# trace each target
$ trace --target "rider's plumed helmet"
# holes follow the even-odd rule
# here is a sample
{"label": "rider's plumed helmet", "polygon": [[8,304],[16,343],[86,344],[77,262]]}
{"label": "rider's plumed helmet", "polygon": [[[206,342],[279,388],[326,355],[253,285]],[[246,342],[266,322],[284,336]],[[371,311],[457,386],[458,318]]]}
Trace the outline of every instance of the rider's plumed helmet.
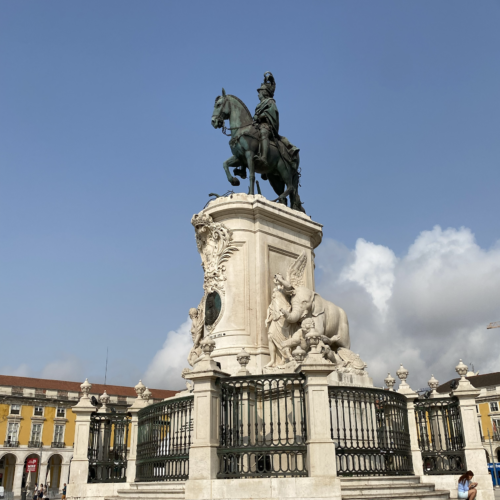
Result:
{"label": "rider's plumed helmet", "polygon": [[256,90],[258,91],[262,90],[266,91],[271,98],[274,97],[275,87],[276,89],[276,83],[274,78],[271,72],[267,72],[265,73],[264,74],[264,81],[261,86]]}

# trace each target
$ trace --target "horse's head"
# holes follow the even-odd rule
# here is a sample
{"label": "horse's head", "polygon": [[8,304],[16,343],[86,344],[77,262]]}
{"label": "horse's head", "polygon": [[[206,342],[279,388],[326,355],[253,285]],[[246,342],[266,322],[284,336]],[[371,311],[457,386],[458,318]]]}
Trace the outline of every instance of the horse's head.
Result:
{"label": "horse's head", "polygon": [[228,119],[230,114],[230,105],[229,100],[224,89],[222,89],[222,96],[219,96],[216,98],[213,112],[211,120],[212,126],[217,129],[222,127],[224,123],[224,120]]}

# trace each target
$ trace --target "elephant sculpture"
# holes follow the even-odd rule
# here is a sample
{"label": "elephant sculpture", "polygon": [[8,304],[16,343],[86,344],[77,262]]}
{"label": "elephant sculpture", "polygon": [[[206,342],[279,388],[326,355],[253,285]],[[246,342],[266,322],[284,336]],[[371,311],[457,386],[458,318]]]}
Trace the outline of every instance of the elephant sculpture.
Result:
{"label": "elephant sculpture", "polygon": [[281,309],[281,313],[288,324],[300,323],[303,319],[310,317],[314,319],[315,328],[320,334],[330,338],[330,348],[335,351],[340,348],[350,349],[349,326],[347,316],[344,310],[333,303],[324,299],[314,291],[304,286],[302,277],[308,257],[303,252],[289,268],[286,281],[280,274],[275,275],[275,280],[280,283],[285,293],[290,296],[291,310]]}

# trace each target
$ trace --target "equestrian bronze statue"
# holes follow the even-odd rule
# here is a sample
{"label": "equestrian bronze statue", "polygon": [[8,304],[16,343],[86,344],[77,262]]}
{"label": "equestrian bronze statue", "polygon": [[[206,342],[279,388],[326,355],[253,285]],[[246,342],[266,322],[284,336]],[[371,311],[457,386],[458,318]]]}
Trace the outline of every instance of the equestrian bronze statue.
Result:
{"label": "equestrian bronze statue", "polygon": [[[291,208],[304,212],[298,191],[300,175],[299,167],[300,163],[299,149],[291,144],[286,137],[279,135],[279,114],[274,97],[276,85],[274,77],[270,72],[265,72],[262,86],[257,90],[260,102],[255,111],[253,118],[244,103],[238,97],[227,94],[222,88],[222,95],[216,98],[211,122],[214,128],[222,128],[223,133],[229,130],[231,138],[229,144],[233,156],[224,162],[223,166],[229,181],[233,186],[239,186],[240,182],[235,176],[245,179],[247,175],[246,168],[249,172],[249,194],[254,195],[255,173],[260,173],[263,180],[268,180],[278,196],[277,202],[287,205],[287,196],[289,196]],[[226,128],[224,122],[228,118],[230,126]],[[229,167],[235,167],[232,176]]]}

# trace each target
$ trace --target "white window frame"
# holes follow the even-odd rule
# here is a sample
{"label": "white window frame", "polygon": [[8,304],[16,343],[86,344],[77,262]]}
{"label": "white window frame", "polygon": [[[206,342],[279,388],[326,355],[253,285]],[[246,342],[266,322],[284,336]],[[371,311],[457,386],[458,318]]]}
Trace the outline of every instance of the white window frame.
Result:
{"label": "white window frame", "polygon": [[[6,437],[5,441],[10,442],[15,441],[18,441],[19,432],[19,428],[20,428],[19,422],[8,422],[6,433]],[[9,430],[13,427],[15,428],[15,432],[11,437],[10,441],[9,440]]]}
{"label": "white window frame", "polygon": [[[56,410],[56,418],[66,418],[66,408],[64,407],[57,407]],[[59,411],[62,411],[63,413],[63,415],[58,415]]]}
{"label": "white window frame", "polygon": [[[65,431],[65,427],[67,427],[63,424],[57,424],[57,422],[54,426],[54,429],[53,442],[62,443],[64,443]],[[61,439],[60,441],[56,440],[56,431],[57,427],[62,427],[62,432]]]}
{"label": "white window frame", "polygon": [[[30,437],[30,441],[38,441],[42,442],[43,424],[41,423],[33,422],[32,425]],[[39,438],[38,439],[34,439],[34,435],[33,434],[35,426],[40,426]]]}
{"label": "white window frame", "polygon": [[[44,407],[42,406],[34,406],[33,413],[34,416],[44,416]],[[37,415],[36,411],[38,410],[36,409],[41,409],[41,415]]]}
{"label": "white window frame", "polygon": [[[11,404],[10,407],[10,415],[21,415],[21,413],[22,405],[18,404]],[[17,413],[13,413],[13,407],[16,407],[16,412],[18,409],[18,412]]]}
{"label": "white window frame", "polygon": [[490,412],[498,412],[499,410],[498,402],[489,402]]}

